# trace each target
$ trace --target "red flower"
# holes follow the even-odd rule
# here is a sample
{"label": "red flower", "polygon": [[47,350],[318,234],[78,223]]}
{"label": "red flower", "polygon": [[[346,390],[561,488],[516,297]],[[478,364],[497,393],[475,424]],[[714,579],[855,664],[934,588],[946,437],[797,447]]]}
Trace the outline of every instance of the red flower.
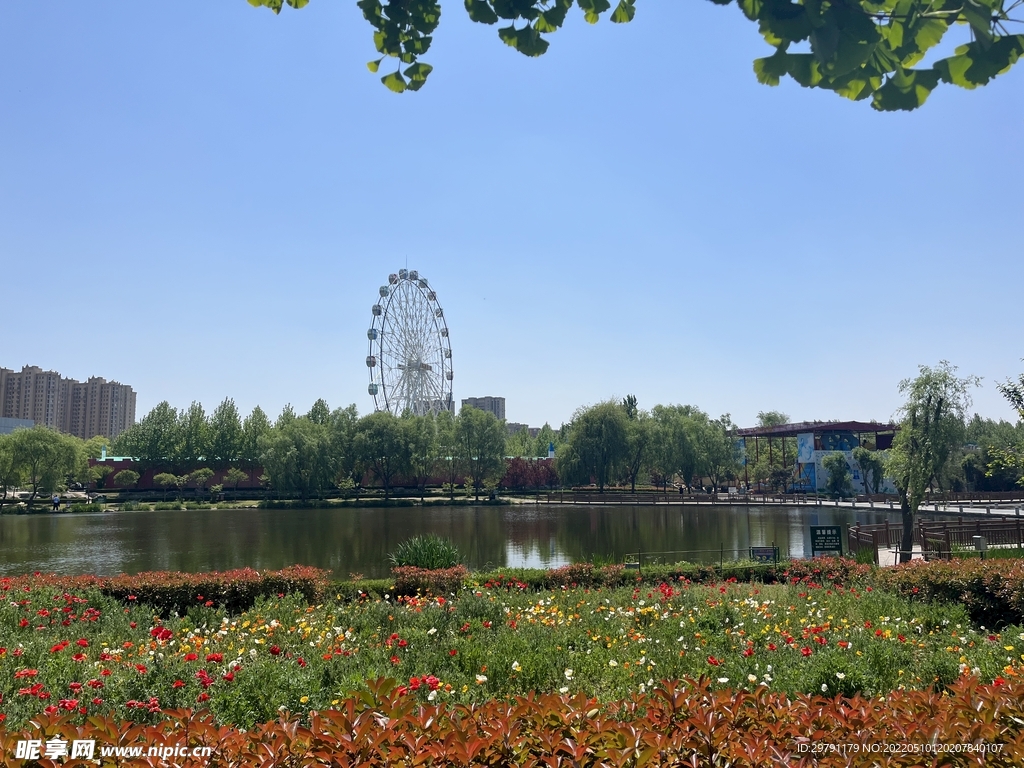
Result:
{"label": "red flower", "polygon": [[82,684],[78,682],[73,682],[68,685],[70,690],[76,693],[82,689]]}
{"label": "red flower", "polygon": [[147,668],[144,665],[140,664],[134,664],[135,668],[140,674],[144,674],[147,672]]}
{"label": "red flower", "polygon": [[135,621],[131,621],[130,624],[130,628],[134,629],[137,628],[137,624]]}
{"label": "red flower", "polygon": [[200,693],[196,700],[199,702],[203,702],[208,701],[210,697],[209,694],[204,691],[204,692]]}
{"label": "red flower", "polygon": [[72,656],[73,660],[77,662],[81,662],[86,660],[86,655],[82,653],[77,653]]}
{"label": "red flower", "polygon": [[19,626],[22,628],[25,628],[29,626],[29,622],[26,618],[21,618],[19,622]]}
{"label": "red flower", "polygon": [[173,689],[174,688],[180,688],[185,686],[185,682],[179,679],[172,684]]}
{"label": "red flower", "polygon": [[407,647],[408,643],[405,639],[401,639],[400,641],[399,639],[398,645],[401,649]]}
{"label": "red flower", "polygon": [[223,654],[219,653],[211,653],[206,655],[206,661],[209,663],[218,663],[222,662],[223,658]]}
{"label": "red flower", "polygon": [[230,682],[234,680],[234,673],[229,671],[223,675],[223,679],[226,681]]}
{"label": "red flower", "polygon": [[298,657],[297,660],[296,660],[300,667],[306,667],[307,663],[302,657]]}
{"label": "red flower", "polygon": [[1006,682],[1003,678],[999,677],[998,677],[993,680],[993,685],[996,686],[1001,686],[1006,684]]}
{"label": "red flower", "polygon": [[75,642],[77,645],[84,648],[89,646],[89,642],[85,638],[81,638]]}
{"label": "red flower", "polygon": [[87,682],[88,686],[94,689],[100,689],[104,687],[104,684],[100,681],[96,679],[92,679]]}
{"label": "red flower", "polygon": [[902,634],[898,634],[898,638],[899,642],[903,643],[906,642],[906,638]]}
{"label": "red flower", "polygon": [[801,653],[804,657],[808,657],[812,654],[812,650],[808,647],[805,647],[801,648]]}
{"label": "red flower", "polygon": [[398,656],[394,655],[390,658],[391,663],[397,665],[400,663],[400,659]]}
{"label": "red flower", "polygon": [[100,706],[103,702],[103,699],[97,697],[92,699],[92,703],[96,706]]}
{"label": "red flower", "polygon": [[753,655],[754,655],[754,650],[751,648],[747,648],[741,653],[745,657],[749,657]]}
{"label": "red flower", "polygon": [[190,661],[194,661],[198,659],[198,654],[190,652],[185,655],[184,661],[188,662]]}
{"label": "red flower", "polygon": [[449,652],[449,656],[453,657],[457,655],[457,650],[455,649],[451,649]]}
{"label": "red flower", "polygon": [[721,663],[721,661],[716,659],[712,654],[707,657],[707,664],[714,666],[719,666]]}
{"label": "red flower", "polygon": [[274,656],[280,655],[281,651],[280,647],[276,645],[272,645],[269,649],[269,653]]}
{"label": "red flower", "polygon": [[108,669],[104,669],[99,673],[103,676],[110,676],[112,672]]}

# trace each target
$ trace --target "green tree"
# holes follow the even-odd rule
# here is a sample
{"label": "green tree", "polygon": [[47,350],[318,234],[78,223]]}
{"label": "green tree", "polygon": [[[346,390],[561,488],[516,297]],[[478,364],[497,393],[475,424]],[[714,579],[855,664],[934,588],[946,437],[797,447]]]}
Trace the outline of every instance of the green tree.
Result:
{"label": "green tree", "polygon": [[461,474],[463,465],[459,444],[458,418],[448,410],[442,410],[436,417],[436,433],[438,462],[450,500],[454,500],[454,492],[455,486]]}
{"label": "green tree", "polygon": [[303,501],[313,496],[322,498],[326,490],[334,483],[336,472],[333,455],[330,449],[330,435],[327,425],[316,423],[305,417],[281,419],[276,426],[261,438],[262,460],[265,471],[275,489],[287,492],[297,492]]}
{"label": "green tree", "polygon": [[121,434],[114,442],[112,450],[116,455],[133,457],[143,470],[168,466],[173,459],[179,439],[179,415],[177,410],[171,407],[166,400],[156,406],[141,420]]}
{"label": "green tree", "polygon": [[222,467],[241,458],[243,434],[243,428],[240,415],[233,399],[225,398],[212,413],[209,421],[208,434],[208,442],[209,450],[206,458],[216,466]]}
{"label": "green tree", "polygon": [[201,460],[206,458],[209,454],[210,448],[210,435],[209,424],[203,406],[194,400],[187,410],[182,413],[179,423],[178,437],[173,456],[175,464],[181,469],[190,470]]}
{"label": "green tree", "polygon": [[96,459],[101,459],[103,449],[111,446],[112,442],[107,438],[103,436],[97,435],[85,441],[83,447],[84,452],[87,458]]}
{"label": "green tree", "polygon": [[467,474],[467,479],[471,480],[477,500],[484,485],[499,480],[504,471],[504,448],[507,431],[503,423],[491,413],[465,405],[460,412],[457,425],[458,450]]}
{"label": "green tree", "polygon": [[697,476],[708,478],[716,489],[722,481],[734,477],[738,466],[738,452],[735,435],[735,427],[728,413],[717,419],[712,419],[701,411],[696,411],[690,418],[690,439],[693,445],[696,458]]}
{"label": "green tree", "polygon": [[627,418],[624,410],[618,402],[608,401],[590,407],[579,409],[566,429],[567,434],[561,453],[557,454],[557,470],[563,483],[570,484],[585,484],[595,480],[601,493],[625,460],[628,448],[627,435]]}
{"label": "green tree", "polygon": [[[327,426],[329,434],[329,443],[335,474],[335,483],[340,489],[349,490],[354,488],[362,481],[361,470],[357,469],[358,462],[353,445],[354,437],[359,418],[355,403],[345,408],[339,408],[332,412]],[[357,471],[360,476],[356,477]]]}
{"label": "green tree", "polygon": [[385,499],[389,498],[392,482],[395,476],[408,469],[408,448],[399,419],[388,411],[378,411],[362,418],[356,426],[353,445],[354,452],[364,467],[368,469],[381,484],[384,490]]}
{"label": "green tree", "polygon": [[[769,436],[758,438],[751,457],[751,445],[747,447],[748,474],[755,482],[766,483],[774,490],[784,492],[793,480],[797,452],[795,440]],[[790,416],[780,411],[763,411],[758,413],[758,425],[762,430],[789,424]]]}
{"label": "green tree", "polygon": [[872,451],[860,446],[853,449],[852,456],[860,467],[866,493],[879,493],[884,470],[884,461],[877,451]]}
{"label": "green tree", "polygon": [[901,420],[886,462],[886,472],[894,481],[900,500],[903,526],[900,562],[908,562],[912,555],[914,519],[928,489],[942,477],[955,453],[964,444],[966,414],[971,403],[969,389],[980,384],[977,377],[956,377],[956,367],[943,360],[935,367],[919,366],[919,376],[899,382],[899,392],[907,398],[900,410]]}
{"label": "green tree", "polygon": [[189,481],[196,485],[197,493],[205,495],[206,487],[215,474],[214,471],[206,467],[202,467],[195,470],[188,475]]}
{"label": "green tree", "polygon": [[91,483],[95,483],[97,489],[101,489],[105,488],[107,477],[114,472],[112,467],[101,464],[97,464],[89,468],[83,479],[86,484]]}
{"label": "green tree", "polygon": [[841,451],[830,452],[822,461],[823,468],[828,472],[828,478],[826,482],[825,489],[828,494],[835,498],[848,497],[852,492],[852,476],[845,456]]}
{"label": "green tree", "polygon": [[251,468],[260,463],[262,451],[260,447],[260,439],[271,430],[272,426],[266,413],[257,405],[242,423],[239,458]]}
{"label": "green tree", "polygon": [[75,472],[78,466],[79,452],[74,439],[40,425],[27,429],[17,429],[11,435],[14,454],[22,469],[23,482],[31,487],[31,494],[27,503],[31,504],[39,493],[51,493],[61,489],[67,478]]}
{"label": "green tree", "polygon": [[141,477],[139,473],[129,469],[125,469],[118,472],[114,477],[115,484],[123,488],[135,487]]}
{"label": "green tree", "polygon": [[8,501],[9,492],[17,490],[21,486],[23,473],[22,466],[16,453],[14,441],[11,435],[0,434],[0,508]]}
{"label": "green tree", "polygon": [[237,492],[238,484],[242,481],[248,479],[248,473],[236,467],[230,467],[223,476],[224,483],[231,484]]}
{"label": "green tree", "polygon": [[407,411],[400,420],[409,457],[409,475],[419,489],[422,501],[425,497],[425,485],[436,470],[438,461],[437,453],[438,441],[435,415],[416,415]]}
{"label": "green tree", "polygon": [[330,409],[324,399],[320,397],[313,405],[309,413],[307,414],[307,418],[314,423],[321,425],[325,425],[329,422],[331,415]]}
{"label": "green tree", "polygon": [[1011,380],[997,385],[999,390],[1017,412],[1019,421],[1015,428],[998,430],[1002,433],[1000,442],[989,441],[987,448],[988,458],[985,475],[991,477],[999,473],[1005,473],[1016,478],[1016,484],[1024,485],[1024,374],[1021,374],[1016,382]]}
{"label": "green tree", "polygon": [[153,482],[164,490],[164,499],[166,502],[166,491],[172,486],[176,486],[178,478],[173,473],[157,473],[153,478]]}
{"label": "green tree", "polygon": [[654,433],[654,427],[649,413],[638,409],[636,396],[628,395],[623,401],[622,406],[627,418],[625,439],[626,439],[624,458],[622,466],[624,476],[631,487],[631,492],[635,493],[637,478],[644,469],[649,466],[651,449]]}
{"label": "green tree", "polygon": [[654,434],[652,439],[651,460],[652,470],[660,476],[665,487],[677,474],[684,485],[692,487],[697,466],[696,455],[690,437],[691,430],[690,421],[697,409],[687,405],[655,405],[651,412],[654,423]]}
{"label": "green tree", "polygon": [[[974,0],[970,3],[928,0],[851,0],[841,4],[737,1],[740,10],[757,28],[774,53],[754,61],[754,71],[760,83],[776,86],[786,74],[802,87],[827,90],[855,101],[868,100],[876,110],[911,110],[921,105],[940,82],[970,89],[987,84],[994,77],[1008,70],[1024,53],[1024,35],[1012,34],[1007,25],[1022,19],[1012,15],[1020,3],[1001,0]],[[440,0],[358,0],[357,5],[372,28],[377,57],[366,65],[375,74],[386,60],[395,65],[379,78],[392,92],[417,91],[424,85],[433,67],[418,58],[429,49],[441,16]],[[537,58],[549,48],[547,36],[562,27],[572,6],[579,6],[585,21],[594,24],[604,15],[614,23],[626,23],[634,19],[636,0],[539,0],[465,0],[465,6],[471,21],[497,26],[498,39],[524,55]],[[954,24],[970,25],[972,41],[922,67],[921,62]],[[309,0],[248,0],[250,5],[266,7],[278,13],[285,3],[294,9],[304,7]],[[711,0],[717,5],[728,5],[732,0]]]}

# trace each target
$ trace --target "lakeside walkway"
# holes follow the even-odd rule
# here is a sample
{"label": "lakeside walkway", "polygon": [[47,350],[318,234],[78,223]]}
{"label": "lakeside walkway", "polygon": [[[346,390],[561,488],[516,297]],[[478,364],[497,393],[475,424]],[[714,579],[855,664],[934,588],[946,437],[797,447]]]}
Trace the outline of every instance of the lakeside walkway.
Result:
{"label": "lakeside walkway", "polygon": [[[891,512],[900,513],[898,500],[887,498],[829,499],[803,494],[704,494],[684,495],[668,493],[628,493],[614,492],[598,493],[552,492],[538,494],[533,497],[506,497],[515,503],[604,505],[611,506],[631,505],[636,506],[657,505],[706,507],[725,506],[766,506],[835,508],[859,511]],[[919,513],[944,515],[1019,516],[1024,505],[1024,494],[1014,498],[1004,498],[1012,494],[996,495],[973,494],[971,498],[929,501],[920,506]]]}

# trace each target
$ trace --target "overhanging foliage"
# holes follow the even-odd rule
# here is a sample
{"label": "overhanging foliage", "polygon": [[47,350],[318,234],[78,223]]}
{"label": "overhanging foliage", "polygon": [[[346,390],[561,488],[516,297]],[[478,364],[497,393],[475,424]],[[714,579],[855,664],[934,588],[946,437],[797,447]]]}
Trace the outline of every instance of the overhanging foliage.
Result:
{"label": "overhanging foliage", "polygon": [[[871,106],[880,111],[912,110],[920,106],[941,82],[973,90],[1005,72],[1024,54],[1024,34],[1011,34],[1008,25],[1024,22],[1011,16],[1023,0],[802,0],[736,0],[740,8],[775,52],[754,62],[754,71],[761,84],[776,85],[787,75],[804,87],[827,89],[852,100],[870,100]],[[418,58],[429,50],[442,13],[438,0],[358,0],[357,5],[374,30],[373,39],[379,57],[367,64],[375,74],[386,59],[395,58],[398,68],[381,76],[382,83],[396,93],[421,89],[433,68]],[[472,21],[497,27],[499,39],[524,55],[534,57],[544,54],[550,45],[547,36],[561,28],[575,4],[589,24],[597,23],[603,16],[615,23],[627,23],[634,18],[636,0],[620,0],[614,8],[609,0],[463,0]],[[929,66],[919,66],[929,50],[937,46],[953,24],[969,25],[972,40]],[[267,7],[278,14],[284,4],[301,9],[309,0],[247,0],[251,5]],[[811,52],[792,52],[791,47],[807,43]],[[719,5],[729,5],[733,0],[710,0]]]}

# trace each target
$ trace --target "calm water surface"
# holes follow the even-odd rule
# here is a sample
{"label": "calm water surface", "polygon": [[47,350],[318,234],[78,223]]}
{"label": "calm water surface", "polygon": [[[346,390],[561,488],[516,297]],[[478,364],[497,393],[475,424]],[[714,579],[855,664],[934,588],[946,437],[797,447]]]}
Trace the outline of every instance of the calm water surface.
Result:
{"label": "calm water surface", "polygon": [[691,551],[665,560],[716,561],[722,548],[728,560],[732,550],[777,544],[783,556],[810,557],[808,526],[898,520],[898,515],[821,508],[632,506],[515,505],[495,507],[325,509],[298,510],[220,510],[117,512],[87,515],[0,516],[0,574],[43,572],[108,575],[154,570],[207,571],[250,566],[261,570],[301,564],[327,568],[343,579],[353,572],[377,578],[388,574],[387,554],[401,541],[416,534],[435,533],[455,541],[472,569],[499,567],[555,567],[596,556],[618,562],[629,552]]}

